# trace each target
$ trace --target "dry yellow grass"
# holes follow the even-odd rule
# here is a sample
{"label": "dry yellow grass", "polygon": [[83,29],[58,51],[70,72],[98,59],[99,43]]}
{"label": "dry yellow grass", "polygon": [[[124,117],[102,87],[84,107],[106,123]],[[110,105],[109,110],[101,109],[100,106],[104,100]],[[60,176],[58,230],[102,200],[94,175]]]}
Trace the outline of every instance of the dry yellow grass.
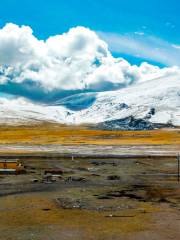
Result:
{"label": "dry yellow grass", "polygon": [[[30,194],[20,196],[10,196],[8,198],[1,198],[0,202],[3,207],[3,211],[1,211],[1,217],[0,230],[2,229],[7,231],[9,227],[12,229],[19,229],[28,231],[27,228],[36,229],[38,225],[39,233],[43,234],[44,230],[48,234],[52,234],[51,236],[57,232],[59,233],[68,232],[79,232],[79,236],[74,235],[74,237],[69,239],[81,239],[82,236],[87,237],[83,239],[91,239],[92,236],[98,239],[111,239],[112,235],[119,236],[117,235],[137,232],[147,230],[151,227],[151,217],[146,214],[142,214],[141,209],[143,209],[150,213],[159,211],[159,209],[148,203],[139,203],[138,208],[136,209],[128,209],[114,212],[102,212],[82,210],[68,210],[60,209],[52,199],[49,199],[49,194],[45,193]],[[113,214],[123,216],[129,216],[133,215],[135,217],[106,218],[108,214]],[[50,211],[43,211],[43,209],[50,209]],[[52,229],[48,227],[52,225]]]}
{"label": "dry yellow grass", "polygon": [[[29,194],[17,195],[0,198],[0,208],[1,212],[0,231],[1,233],[0,240],[11,240],[15,239],[34,240],[47,240],[51,239],[76,240],[83,239],[90,240],[95,239],[99,240],[120,239],[127,239],[125,240],[136,239],[140,240],[147,239],[152,239],[151,236],[157,236],[157,239],[161,240],[168,239],[179,239],[178,222],[178,214],[173,208],[169,208],[166,204],[160,206],[150,203],[140,202],[136,204],[136,208],[121,210],[113,212],[102,212],[73,209],[75,210],[67,209],[65,210],[58,207],[56,203],[52,198],[57,197],[48,193],[31,193]],[[121,217],[105,217],[112,215],[110,214]],[[44,209],[49,209],[49,211],[44,211]]]}
{"label": "dry yellow grass", "polygon": [[64,126],[56,124],[45,124],[26,126],[0,126],[0,144],[29,144],[33,145],[38,144],[64,144],[68,145],[81,144],[86,144],[109,145],[138,145],[149,144],[154,145],[167,144],[171,144],[180,145],[180,130],[176,129],[167,129],[148,131],[115,131],[93,130],[85,126]]}

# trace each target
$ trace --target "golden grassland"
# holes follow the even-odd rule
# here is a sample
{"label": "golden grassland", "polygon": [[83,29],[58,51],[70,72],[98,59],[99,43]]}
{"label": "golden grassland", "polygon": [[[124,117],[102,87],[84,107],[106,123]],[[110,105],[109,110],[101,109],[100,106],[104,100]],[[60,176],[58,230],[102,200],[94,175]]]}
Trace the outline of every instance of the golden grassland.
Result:
{"label": "golden grassland", "polygon": [[44,123],[42,124],[31,125],[23,126],[10,126],[6,125],[0,126],[0,144],[28,144],[32,145],[41,144],[61,144],[68,145],[83,144],[110,145],[156,145],[171,144],[180,145],[180,129],[166,129],[156,130],[148,131],[150,130],[142,131],[115,131],[95,130],[90,128],[86,126],[67,126],[55,124]]}

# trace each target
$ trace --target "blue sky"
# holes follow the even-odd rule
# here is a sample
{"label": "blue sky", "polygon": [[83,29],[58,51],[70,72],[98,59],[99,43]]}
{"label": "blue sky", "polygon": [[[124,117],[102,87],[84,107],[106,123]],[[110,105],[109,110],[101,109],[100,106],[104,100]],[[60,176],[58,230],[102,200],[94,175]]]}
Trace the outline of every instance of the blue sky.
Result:
{"label": "blue sky", "polygon": [[[35,0],[1,0],[0,9],[0,27],[4,26],[8,22],[12,22],[21,25],[30,25],[34,31],[35,36],[41,39],[45,39],[50,36],[66,32],[72,27],[77,26],[84,26],[98,32],[109,44],[111,50],[115,56],[123,56],[133,63],[139,63],[145,60],[160,66],[173,65],[178,65],[180,58],[180,36],[179,32],[180,28],[180,0],[153,0],[149,1],[143,0],[82,0]],[[129,48],[120,42],[125,41],[136,49]],[[142,52],[136,47],[142,45]],[[168,61],[171,57],[174,61]],[[154,56],[150,53],[154,51]],[[156,54],[154,50],[158,50]],[[159,55],[158,59],[155,55]]]}

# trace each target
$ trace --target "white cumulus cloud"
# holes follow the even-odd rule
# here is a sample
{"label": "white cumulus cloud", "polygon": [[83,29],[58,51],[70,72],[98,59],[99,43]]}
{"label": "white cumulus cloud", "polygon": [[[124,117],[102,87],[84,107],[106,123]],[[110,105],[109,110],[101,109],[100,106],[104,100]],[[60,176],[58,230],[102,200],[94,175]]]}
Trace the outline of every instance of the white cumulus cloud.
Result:
{"label": "white cumulus cloud", "polygon": [[89,29],[84,27],[78,27],[70,29],[67,33],[50,37],[46,40],[40,40],[35,37],[31,28],[27,26],[20,26],[10,23],[0,30],[0,92],[10,93],[15,95],[24,96],[28,98],[45,100],[56,96],[60,97],[70,95],[75,92],[92,91],[101,91],[118,89],[140,81],[145,81],[179,72],[179,67],[172,67],[161,69],[158,67],[143,62],[140,66],[132,65],[122,58],[114,58],[108,48],[108,44],[99,38],[97,34]]}

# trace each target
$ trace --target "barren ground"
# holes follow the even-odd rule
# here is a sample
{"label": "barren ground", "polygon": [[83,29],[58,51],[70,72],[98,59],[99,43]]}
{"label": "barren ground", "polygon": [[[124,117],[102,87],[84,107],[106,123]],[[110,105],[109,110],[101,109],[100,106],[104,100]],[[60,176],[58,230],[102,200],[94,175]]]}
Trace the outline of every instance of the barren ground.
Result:
{"label": "barren ground", "polygon": [[[180,149],[180,133],[178,129],[134,132],[89,130],[86,126],[73,128],[64,126],[43,124],[32,126],[0,126],[0,150],[1,158],[20,158],[26,167],[28,174],[13,176],[0,176],[0,240],[52,240],[78,240],[82,239],[91,240],[159,240],[180,239],[180,185],[177,181],[177,163],[176,156]],[[42,176],[46,168],[61,168],[63,172],[62,177],[51,183],[42,183]]]}

